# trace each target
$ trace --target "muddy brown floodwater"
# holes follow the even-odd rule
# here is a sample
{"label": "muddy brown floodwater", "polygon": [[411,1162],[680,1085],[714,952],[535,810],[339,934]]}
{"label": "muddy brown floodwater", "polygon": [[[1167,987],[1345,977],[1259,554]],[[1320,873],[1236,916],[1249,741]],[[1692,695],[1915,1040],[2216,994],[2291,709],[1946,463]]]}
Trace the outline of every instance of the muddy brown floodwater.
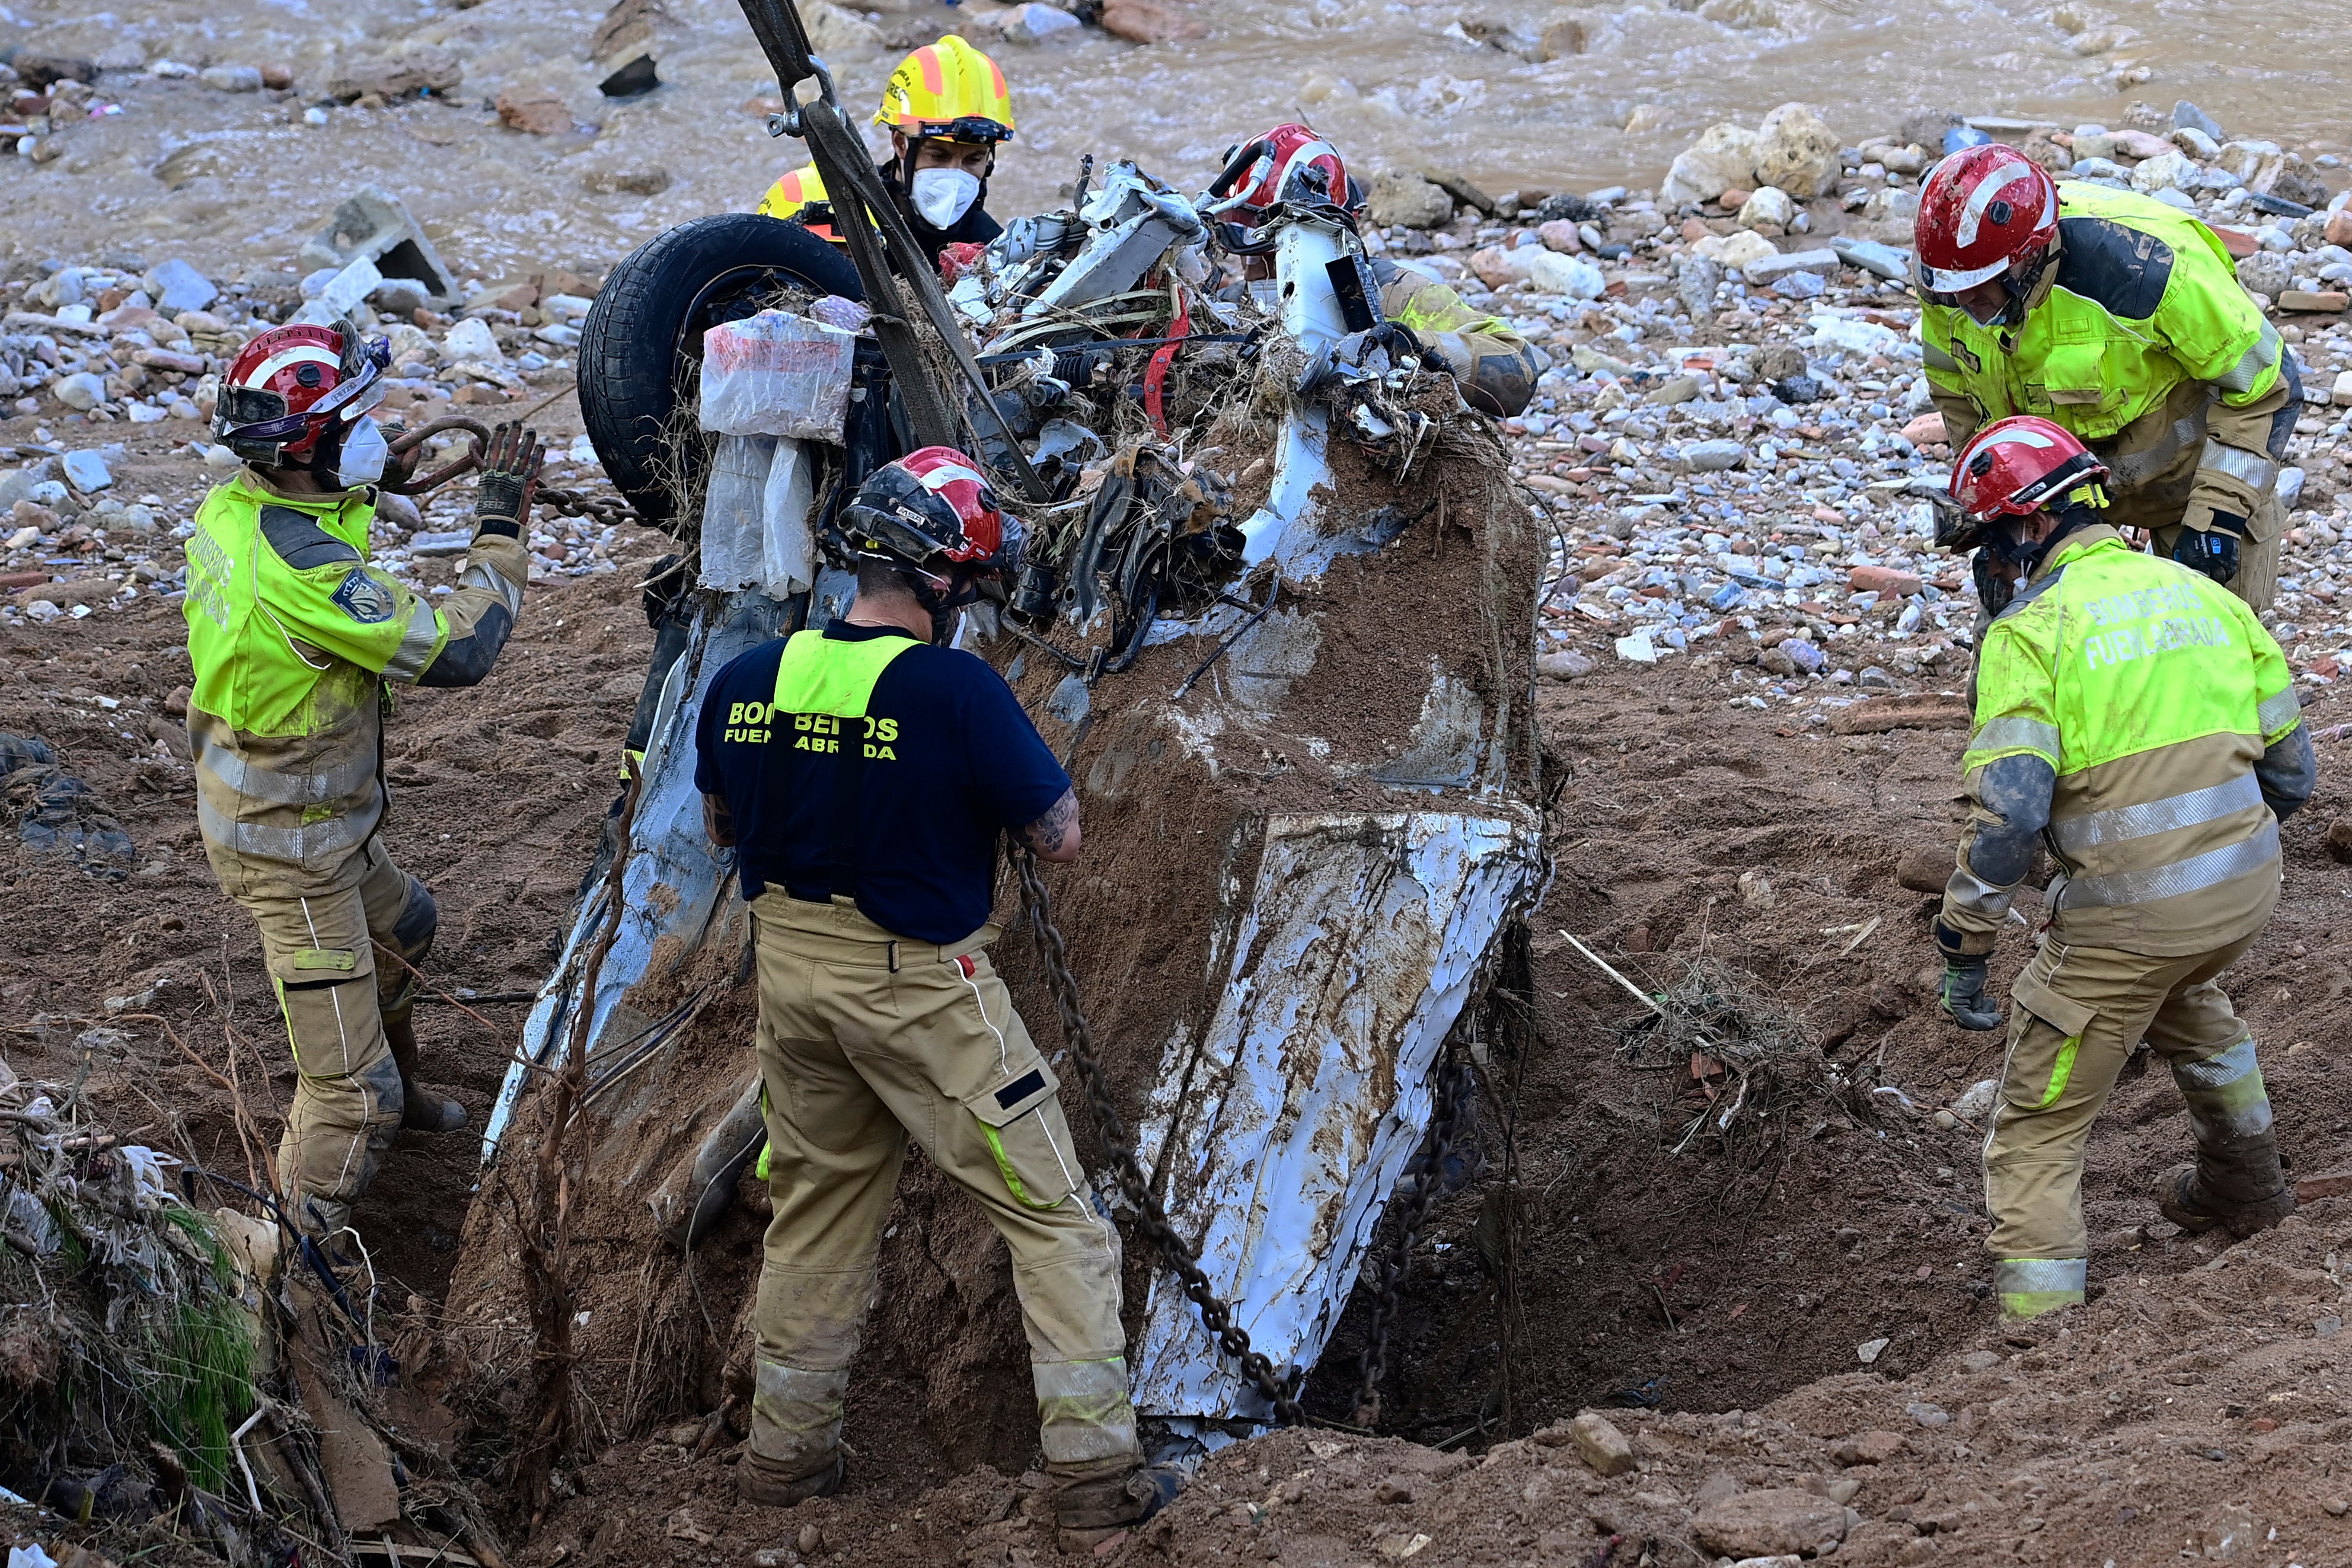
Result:
{"label": "muddy brown floodwater", "polygon": [[[835,47],[829,57],[848,102],[869,106],[904,45],[960,26],[998,56],[1013,85],[1019,131],[1003,157],[990,204],[1003,214],[1044,209],[1074,174],[1079,153],[1133,157],[1176,183],[1203,183],[1227,146],[1287,117],[1308,116],[1365,172],[1398,163],[1457,168],[1492,191],[1654,184],[1674,155],[1717,119],[1749,124],[1792,98],[1815,102],[1851,145],[1924,107],[2116,124],[2131,100],[2195,99],[2231,131],[2342,154],[2352,116],[2336,85],[2352,73],[2352,37],[2336,6],[2260,2],[2038,5],[1931,0],[1890,8],[1852,0],[1675,0],[1667,5],[1407,4],[1400,0],[1170,0],[1205,37],[1139,48],[1091,29],[1048,43],[1011,43],[987,25],[997,5],[881,0],[876,40]],[[11,255],[80,261],[127,249],[226,270],[286,263],[352,185],[374,181],[405,196],[460,272],[488,280],[535,266],[601,268],[666,226],[698,214],[752,206],[770,179],[803,160],[797,143],[772,141],[747,104],[776,88],[732,0],[671,0],[656,40],[666,87],[625,103],[602,99],[584,54],[601,6],[499,0],[463,9],[392,0],[150,0],[121,11],[20,0],[0,8],[0,44],[119,64],[99,95],[125,112],[70,129],[66,156],[46,165],[0,157],[0,246]],[[352,62],[427,44],[457,55],[465,77],[446,102],[330,110],[316,127],[302,113]],[[284,64],[295,86],[285,100],[134,74],[161,57],[190,64]],[[535,83],[563,96],[576,129],[536,136],[501,128],[488,106],[502,89]],[[1535,37],[1555,17],[1578,23],[1584,52],[1536,63],[1472,36]],[[589,176],[660,168],[670,182],[657,195],[589,192]]]}

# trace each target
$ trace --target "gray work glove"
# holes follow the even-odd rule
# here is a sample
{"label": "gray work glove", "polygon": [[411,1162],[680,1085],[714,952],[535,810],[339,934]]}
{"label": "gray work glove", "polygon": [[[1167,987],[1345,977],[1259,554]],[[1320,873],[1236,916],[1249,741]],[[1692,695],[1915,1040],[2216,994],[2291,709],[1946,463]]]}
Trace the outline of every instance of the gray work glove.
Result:
{"label": "gray work glove", "polygon": [[482,455],[476,512],[478,534],[496,534],[520,538],[525,530],[545,451],[535,433],[518,423],[502,423],[495,427]]}
{"label": "gray work glove", "polygon": [[1939,1007],[1961,1029],[1973,1031],[1989,1031],[1999,1028],[2002,1020],[1997,1006],[1985,993],[1989,977],[1987,958],[1947,956],[1945,972],[1938,997]]}

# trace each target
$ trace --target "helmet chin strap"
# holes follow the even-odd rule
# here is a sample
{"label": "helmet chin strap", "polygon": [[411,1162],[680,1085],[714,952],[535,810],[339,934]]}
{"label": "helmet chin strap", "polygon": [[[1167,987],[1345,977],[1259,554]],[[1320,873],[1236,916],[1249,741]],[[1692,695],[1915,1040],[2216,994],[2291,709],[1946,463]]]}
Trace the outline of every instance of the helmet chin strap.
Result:
{"label": "helmet chin strap", "polygon": [[978,575],[961,566],[950,568],[951,576],[944,578],[919,569],[898,568],[898,574],[907,584],[918,601],[931,618],[934,643],[943,645],[952,633],[954,613],[963,607],[979,601],[984,595],[980,587]]}
{"label": "helmet chin strap", "polygon": [[2052,509],[2055,520],[2045,537],[2030,543],[2024,542],[2013,528],[2000,528],[1989,531],[1985,545],[2000,562],[2021,569],[2028,578],[2037,572],[2042,561],[2068,535],[2098,522],[2097,508],[2087,502],[2068,502]]}

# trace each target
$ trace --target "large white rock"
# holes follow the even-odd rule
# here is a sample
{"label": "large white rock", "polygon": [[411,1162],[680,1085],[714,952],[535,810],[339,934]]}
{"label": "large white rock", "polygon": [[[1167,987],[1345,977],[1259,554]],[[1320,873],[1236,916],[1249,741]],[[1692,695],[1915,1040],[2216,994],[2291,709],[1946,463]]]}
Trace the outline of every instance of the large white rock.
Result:
{"label": "large white rock", "polygon": [[1694,256],[1715,262],[1727,268],[1744,269],[1751,264],[1777,254],[1777,248],[1765,237],[1750,230],[1742,229],[1727,235],[1710,235],[1695,243],[1692,251]]}
{"label": "large white rock", "polygon": [[1527,261],[1527,279],[1528,286],[1539,292],[1580,299],[1595,299],[1606,292],[1608,279],[1598,266],[1582,256],[1536,249]]}
{"label": "large white rock", "polygon": [[1737,215],[1737,222],[1745,228],[1759,229],[1765,227],[1786,228],[1795,214],[1795,204],[1790,195],[1780,188],[1768,184],[1756,191],[1740,208]]}
{"label": "large white rock", "polygon": [[1841,265],[1840,256],[1832,250],[1822,248],[1780,254],[1746,264],[1744,270],[1749,284],[1761,285],[1795,273],[1809,273],[1824,276],[1834,273]]}
{"label": "large white rock", "polygon": [[443,342],[443,352],[451,361],[472,361],[493,365],[504,364],[504,355],[488,324],[478,318],[467,318],[457,322],[448,330]]}
{"label": "large white rock", "polygon": [[1758,137],[1745,128],[1727,121],[1709,127],[1695,144],[1675,158],[1660,189],[1661,199],[1675,204],[1712,202],[1727,189],[1748,185],[1754,178]]}
{"label": "large white rock", "polygon": [[1759,185],[1774,186],[1801,200],[1833,192],[1841,170],[1840,140],[1812,107],[1800,102],[1789,102],[1770,111],[1759,128],[1754,151],[1754,175]]}
{"label": "large white rock", "polygon": [[2146,193],[2181,189],[2195,180],[2197,166],[2187,155],[2178,150],[2168,150],[2139,163],[2131,172],[2130,183],[2134,190]]}

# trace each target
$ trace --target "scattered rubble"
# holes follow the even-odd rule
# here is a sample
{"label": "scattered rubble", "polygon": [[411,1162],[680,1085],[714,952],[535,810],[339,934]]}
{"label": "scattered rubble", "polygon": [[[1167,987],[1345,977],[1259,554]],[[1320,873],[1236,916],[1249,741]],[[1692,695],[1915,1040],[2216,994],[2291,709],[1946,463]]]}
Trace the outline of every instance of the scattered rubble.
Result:
{"label": "scattered rubble", "polygon": [[[409,426],[468,413],[488,421],[567,387],[579,329],[594,292],[593,281],[561,272],[474,289],[463,304],[442,297],[460,292],[396,199],[371,186],[352,198],[301,258],[331,262],[291,289],[267,272],[221,285],[176,258],[145,269],[47,262],[0,286],[0,392],[34,427],[0,454],[18,465],[0,471],[0,623],[81,616],[180,584],[178,541],[190,536],[202,492],[236,465],[226,450],[209,446],[207,423],[220,376],[244,341],[291,311],[286,304],[377,259],[436,278],[431,298],[457,308],[455,318],[436,315],[413,277],[383,277],[354,313],[363,328],[390,336],[394,360],[385,407]],[[551,517],[541,507],[531,539],[534,576],[612,571],[620,529],[593,518]],[[395,572],[439,551],[402,539],[462,528],[467,498],[454,488],[416,504],[389,496],[379,508],[376,559]],[[183,461],[174,494],[124,495],[111,465],[122,460],[121,444],[88,444],[103,426],[165,425]],[[549,489],[573,487],[602,475],[585,442],[550,455]],[[460,449],[464,434],[449,432],[428,442],[428,467]]]}

